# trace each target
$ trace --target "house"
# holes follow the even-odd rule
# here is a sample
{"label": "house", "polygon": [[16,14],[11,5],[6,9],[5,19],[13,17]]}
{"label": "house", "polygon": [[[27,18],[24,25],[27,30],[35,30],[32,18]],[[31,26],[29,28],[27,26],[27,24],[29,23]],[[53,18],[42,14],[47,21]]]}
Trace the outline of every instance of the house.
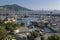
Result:
{"label": "house", "polygon": [[5,23],[10,22],[15,22],[16,21],[14,17],[6,17],[4,20]]}

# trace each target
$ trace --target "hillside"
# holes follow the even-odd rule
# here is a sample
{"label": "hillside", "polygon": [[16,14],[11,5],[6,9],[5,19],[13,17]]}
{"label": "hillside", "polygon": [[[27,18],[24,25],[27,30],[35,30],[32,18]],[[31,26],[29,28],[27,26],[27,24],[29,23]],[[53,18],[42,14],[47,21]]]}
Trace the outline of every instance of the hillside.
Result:
{"label": "hillside", "polygon": [[11,10],[20,11],[32,11],[30,9],[19,6],[19,5],[14,4],[12,5],[8,5],[0,6],[1,7]]}

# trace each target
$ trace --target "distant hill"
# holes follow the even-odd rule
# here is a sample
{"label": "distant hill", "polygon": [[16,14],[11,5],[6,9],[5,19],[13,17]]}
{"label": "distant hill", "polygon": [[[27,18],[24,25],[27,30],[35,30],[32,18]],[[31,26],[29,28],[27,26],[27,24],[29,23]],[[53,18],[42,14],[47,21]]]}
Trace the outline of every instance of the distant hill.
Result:
{"label": "distant hill", "polygon": [[[50,14],[51,11],[53,15],[54,14],[60,14],[60,10],[32,10],[18,5],[14,4],[10,5],[6,5],[0,6],[0,14],[5,13],[3,14],[7,13],[11,13],[10,14],[14,12],[15,10],[15,13],[20,14],[21,13],[22,14],[26,14],[24,13],[29,14]],[[6,9],[7,9],[7,10],[6,11]],[[1,10],[2,10],[2,11],[1,12]]]}
{"label": "distant hill", "polygon": [[14,4],[12,5],[8,5],[0,6],[1,7],[3,7],[10,10],[21,11],[32,11],[30,9],[19,6],[19,5]]}

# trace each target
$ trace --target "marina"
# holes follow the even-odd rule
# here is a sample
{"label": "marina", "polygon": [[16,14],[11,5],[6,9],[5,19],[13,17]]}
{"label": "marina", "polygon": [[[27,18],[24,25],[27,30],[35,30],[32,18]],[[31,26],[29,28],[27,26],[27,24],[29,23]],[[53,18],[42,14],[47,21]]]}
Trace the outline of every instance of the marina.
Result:
{"label": "marina", "polygon": [[[36,15],[34,14],[34,15],[31,15],[29,14],[29,15],[27,15],[27,17],[23,17],[24,16],[24,14],[21,14],[20,17],[18,15],[12,15],[12,17],[14,17],[16,20],[17,23],[24,23],[26,26],[29,26],[31,24],[31,20],[33,23],[34,21],[37,22],[37,21],[47,20],[49,23],[50,26],[48,27],[50,29],[44,28],[45,30],[48,30],[47,32],[51,29],[51,30],[54,30],[58,32],[60,32],[58,31],[60,29],[59,24],[60,24],[60,17],[58,15],[57,16],[55,14],[54,15],[47,15],[47,14],[43,14],[43,15]],[[3,19],[10,16],[10,15],[9,16],[4,16],[2,15],[0,16],[0,18],[3,18]],[[22,17],[21,15],[23,15]],[[39,16],[37,17],[37,16]],[[56,25],[56,24],[58,24]],[[25,15],[26,16],[26,15]],[[18,19],[19,18],[19,19]]]}
{"label": "marina", "polygon": [[[24,6],[20,6],[20,1],[19,4],[11,4],[11,5],[8,4],[8,5],[2,5],[2,6],[0,6],[0,40],[55,40],[55,39],[58,40],[58,39],[60,40],[60,36],[59,35],[60,35],[60,10],[56,10],[55,9],[53,10],[53,7],[52,10],[49,7],[52,7],[51,5],[48,7],[48,10],[46,10],[46,8],[44,7],[45,5],[43,5],[43,6],[41,5],[41,6],[37,6],[36,4],[34,4],[35,5],[35,7],[38,7],[36,11],[35,8],[33,7],[33,9],[29,9],[27,8],[28,6],[27,5],[29,5],[26,3],[27,5],[26,5],[27,7],[26,8]],[[32,0],[30,1],[30,2],[27,2],[33,6],[31,3],[33,3],[34,1]],[[43,8],[38,8],[42,6]],[[33,2],[31,2],[31,1],[33,1]],[[7,1],[6,3],[8,3]],[[23,3],[24,5],[25,3]],[[48,6],[46,5],[46,7]],[[29,7],[31,7],[30,5]],[[41,2],[38,2],[41,3]],[[36,0],[35,0],[37,2]],[[14,0],[15,1],[15,0]],[[26,1],[26,0],[25,1]],[[27,0],[28,1],[28,0]],[[40,0],[41,1],[41,0]],[[13,1],[12,1],[13,2]],[[17,1],[16,1],[17,2]],[[22,1],[23,2],[23,1]],[[52,1],[51,1],[52,2]],[[15,2],[14,2],[15,3]],[[31,3],[30,3],[31,2]],[[50,2],[49,2],[50,3]],[[58,3],[58,2],[57,2]],[[46,3],[47,4],[47,3]],[[52,3],[53,4],[53,3]],[[39,4],[40,5],[40,4]],[[55,6],[54,6],[55,7]],[[57,7],[56,7],[57,8]],[[45,8],[45,9],[44,8]],[[39,10],[38,10],[39,9]],[[41,10],[42,9],[42,10]]]}

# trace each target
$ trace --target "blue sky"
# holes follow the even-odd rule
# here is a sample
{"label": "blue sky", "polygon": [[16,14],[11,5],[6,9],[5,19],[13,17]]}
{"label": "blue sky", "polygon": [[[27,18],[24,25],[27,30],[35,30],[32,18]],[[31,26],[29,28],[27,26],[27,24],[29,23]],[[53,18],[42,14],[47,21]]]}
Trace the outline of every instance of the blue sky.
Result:
{"label": "blue sky", "polygon": [[43,10],[41,9],[46,10],[52,10],[57,9],[55,10],[60,10],[60,0],[0,0],[0,5],[4,5],[13,4],[17,4],[24,7],[35,10]]}

